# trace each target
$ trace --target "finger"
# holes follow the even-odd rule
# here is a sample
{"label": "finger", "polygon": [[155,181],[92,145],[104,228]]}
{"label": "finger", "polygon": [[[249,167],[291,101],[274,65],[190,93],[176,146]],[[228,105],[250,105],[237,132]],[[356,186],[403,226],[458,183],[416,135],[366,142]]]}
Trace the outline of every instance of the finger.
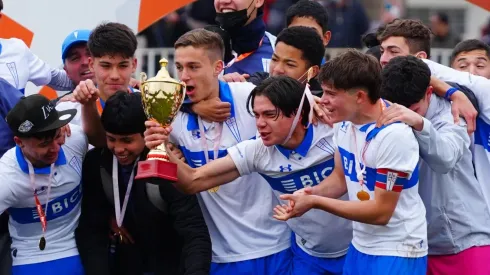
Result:
{"label": "finger", "polygon": [[161,127],[161,125],[157,122],[152,120],[149,120],[145,121],[145,126],[148,127]]}
{"label": "finger", "polygon": [[314,116],[313,116],[312,120],[312,124],[315,126],[319,125],[318,124],[318,118]]}
{"label": "finger", "polygon": [[242,74],[242,77],[246,79],[247,79],[251,76],[248,74]]}
{"label": "finger", "polygon": [[306,187],[305,189],[304,187],[304,192],[309,195],[313,195],[313,188],[311,187]]}
{"label": "finger", "polygon": [[281,196],[280,194],[280,199],[285,201],[288,200],[294,200],[295,198],[295,196],[291,194],[282,194]]}
{"label": "finger", "polygon": [[147,148],[152,149],[162,144],[164,142],[158,141],[146,141],[145,144]]}
{"label": "finger", "polygon": [[476,129],[476,114],[475,114],[468,116],[468,118],[465,118],[467,122],[467,130],[469,134],[472,134]]}
{"label": "finger", "polygon": [[451,107],[451,112],[453,116],[453,119],[455,124],[459,124],[459,115],[460,115],[459,111],[457,107],[453,105],[452,109]]}
{"label": "finger", "polygon": [[68,123],[66,126],[66,136],[70,137],[71,135],[71,129]]}

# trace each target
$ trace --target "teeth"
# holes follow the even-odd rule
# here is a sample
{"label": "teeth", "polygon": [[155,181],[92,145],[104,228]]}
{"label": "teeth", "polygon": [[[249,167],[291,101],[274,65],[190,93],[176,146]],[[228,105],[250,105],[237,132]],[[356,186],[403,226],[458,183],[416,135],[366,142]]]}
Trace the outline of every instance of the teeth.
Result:
{"label": "teeth", "polygon": [[234,12],[234,10],[232,9],[222,9],[222,13]]}
{"label": "teeth", "polygon": [[86,71],[82,72],[82,75],[86,75],[91,73],[91,71]]}

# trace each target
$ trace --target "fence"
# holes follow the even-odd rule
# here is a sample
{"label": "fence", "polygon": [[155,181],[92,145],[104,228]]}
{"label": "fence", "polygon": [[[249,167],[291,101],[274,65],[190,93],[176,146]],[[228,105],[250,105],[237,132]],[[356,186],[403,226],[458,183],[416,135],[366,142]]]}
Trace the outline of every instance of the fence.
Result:
{"label": "fence", "polygon": [[[174,48],[138,48],[135,54],[138,60],[138,65],[135,76],[139,77],[139,73],[143,71],[147,73],[148,77],[152,77],[156,75],[157,71],[159,70],[159,66],[158,61],[162,58],[166,58],[169,62],[167,69],[172,77],[176,78],[175,68],[174,61]],[[445,65],[449,65],[450,56],[453,49],[432,48],[431,51],[431,59],[437,62]],[[328,59],[337,55],[341,53],[347,49],[343,48],[327,48],[326,53],[326,58]]]}

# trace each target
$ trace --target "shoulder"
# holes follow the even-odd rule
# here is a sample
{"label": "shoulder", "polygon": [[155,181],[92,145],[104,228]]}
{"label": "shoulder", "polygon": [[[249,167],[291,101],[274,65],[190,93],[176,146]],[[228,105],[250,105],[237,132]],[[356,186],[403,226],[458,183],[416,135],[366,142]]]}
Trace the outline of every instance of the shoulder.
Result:
{"label": "shoulder", "polygon": [[28,48],[28,47],[21,39],[15,38],[11,38],[7,39],[2,39],[0,42],[3,46],[8,46],[9,48],[7,49],[11,50],[10,49],[15,51],[16,50],[27,50]]}
{"label": "shoulder", "polygon": [[232,94],[241,93],[248,93],[247,96],[255,87],[256,86],[252,83],[248,82],[229,82],[231,83],[227,83],[230,88],[230,92],[231,90]]}
{"label": "shoulder", "polygon": [[70,149],[75,155],[80,156],[83,158],[87,152],[88,148],[88,139],[83,130],[80,126],[73,124],[69,124],[69,126],[71,130],[71,136],[66,138],[66,142],[63,146],[66,148]]}
{"label": "shoulder", "polygon": [[[404,123],[394,123],[385,127],[381,130],[379,132],[374,138],[374,140],[385,142],[393,142],[416,141],[413,131],[411,127]],[[369,131],[368,135],[371,132]]]}
{"label": "shoulder", "polygon": [[[16,154],[16,147],[14,147],[5,152],[5,153],[0,159],[0,178],[9,179],[13,179],[12,176],[15,178],[15,175],[22,172],[18,164]],[[0,180],[0,184],[4,184],[3,180]]]}

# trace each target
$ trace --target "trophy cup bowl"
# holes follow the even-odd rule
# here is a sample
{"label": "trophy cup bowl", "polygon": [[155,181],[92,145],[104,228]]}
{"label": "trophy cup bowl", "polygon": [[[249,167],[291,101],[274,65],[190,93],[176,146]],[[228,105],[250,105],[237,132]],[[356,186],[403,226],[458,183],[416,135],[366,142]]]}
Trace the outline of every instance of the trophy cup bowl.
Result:
{"label": "trophy cup bowl", "polygon": [[[156,121],[163,127],[167,127],[171,125],[184,100],[186,87],[184,83],[171,78],[166,68],[168,62],[165,58],[159,61],[161,68],[155,77],[148,79],[146,73],[141,73],[141,80],[140,91],[142,95],[142,102],[146,115],[148,119]],[[150,150],[147,156],[147,160],[138,162],[138,171],[135,179],[155,178],[162,178],[173,181],[177,181],[177,168],[176,164],[170,162],[166,149],[165,144],[161,144],[155,148]]]}

